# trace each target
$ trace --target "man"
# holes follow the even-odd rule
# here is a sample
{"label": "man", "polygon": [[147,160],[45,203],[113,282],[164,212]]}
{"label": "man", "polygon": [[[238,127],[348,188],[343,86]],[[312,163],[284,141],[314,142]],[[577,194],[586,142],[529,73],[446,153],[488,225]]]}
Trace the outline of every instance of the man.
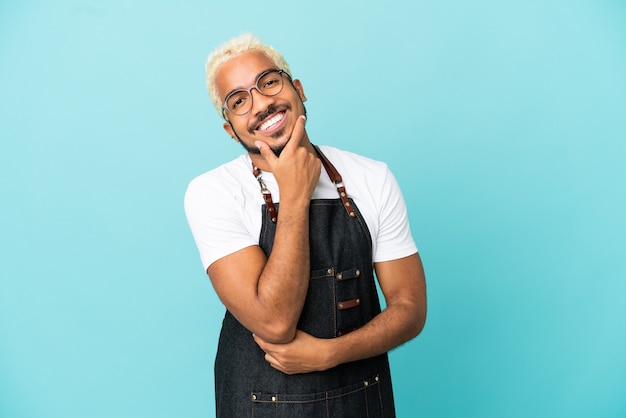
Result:
{"label": "man", "polygon": [[[185,197],[186,214],[208,276],[227,310],[222,327],[215,364],[217,417],[395,417],[387,351],[419,335],[426,317],[426,293],[422,265],[409,229],[405,205],[396,181],[385,164],[327,146],[317,147],[310,142],[305,127],[305,96],[302,83],[293,77],[282,55],[250,34],[241,35],[215,50],[208,58],[206,80],[212,101],[224,120],[224,130],[248,152],[244,155],[191,181]],[[387,304],[381,313],[374,277],[374,270]]]}

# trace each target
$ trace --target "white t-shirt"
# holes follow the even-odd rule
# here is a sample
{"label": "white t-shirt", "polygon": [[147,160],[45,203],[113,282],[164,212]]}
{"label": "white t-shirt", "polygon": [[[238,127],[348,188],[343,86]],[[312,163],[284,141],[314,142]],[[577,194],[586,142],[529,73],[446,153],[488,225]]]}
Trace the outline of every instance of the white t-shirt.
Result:
{"label": "white t-shirt", "polygon": [[[253,174],[250,157],[246,154],[234,160],[197,177],[190,182],[185,197],[185,212],[205,270],[216,260],[252,245],[258,245],[262,221],[261,207],[264,203],[259,184]],[[373,262],[390,261],[416,253],[417,249],[410,231],[405,203],[398,184],[386,164],[368,158],[327,146],[319,147],[341,175],[348,195],[353,199],[368,226],[372,240]],[[337,190],[322,165],[320,179],[311,199],[338,198]],[[262,179],[271,193],[274,203],[281,200],[276,180],[271,173],[263,172]]]}

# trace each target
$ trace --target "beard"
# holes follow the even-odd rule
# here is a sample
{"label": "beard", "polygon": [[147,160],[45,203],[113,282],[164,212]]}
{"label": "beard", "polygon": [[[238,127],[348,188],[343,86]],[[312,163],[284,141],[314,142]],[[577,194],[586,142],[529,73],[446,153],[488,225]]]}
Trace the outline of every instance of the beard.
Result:
{"label": "beard", "polygon": [[[238,141],[248,153],[253,154],[259,155],[261,154],[260,150],[256,147],[254,146],[250,146],[246,145],[243,141],[240,140]],[[282,145],[278,146],[270,146],[270,148],[277,157],[280,156],[281,153],[285,147],[285,145]]]}
{"label": "beard", "polygon": [[[234,128],[231,123],[232,130],[238,141],[247,152],[251,154],[260,155],[260,150],[256,147],[254,145],[250,146],[244,143],[239,136]],[[258,124],[275,112],[283,109],[277,109],[271,105],[266,112],[258,117]],[[282,152],[286,145],[286,142],[284,145],[270,146],[270,148],[278,158]],[[273,139],[277,139],[283,136],[285,129],[283,128],[269,136]],[[302,102],[305,118],[307,115],[306,108]],[[255,132],[253,130],[249,130],[249,133],[253,134]],[[286,141],[288,142],[291,138]],[[289,110],[291,108],[288,106]]]}

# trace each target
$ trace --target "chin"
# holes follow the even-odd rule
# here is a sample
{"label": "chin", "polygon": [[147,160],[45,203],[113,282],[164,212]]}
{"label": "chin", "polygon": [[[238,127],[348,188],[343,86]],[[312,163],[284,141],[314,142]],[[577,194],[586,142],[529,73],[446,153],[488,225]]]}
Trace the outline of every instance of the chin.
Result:
{"label": "chin", "polygon": [[[254,146],[250,146],[246,145],[243,141],[239,141],[239,142],[244,148],[247,152],[251,154],[259,155],[261,154],[259,149]],[[280,155],[285,147],[286,143],[285,145],[278,145],[270,146],[270,148],[274,153],[276,156],[280,156]]]}

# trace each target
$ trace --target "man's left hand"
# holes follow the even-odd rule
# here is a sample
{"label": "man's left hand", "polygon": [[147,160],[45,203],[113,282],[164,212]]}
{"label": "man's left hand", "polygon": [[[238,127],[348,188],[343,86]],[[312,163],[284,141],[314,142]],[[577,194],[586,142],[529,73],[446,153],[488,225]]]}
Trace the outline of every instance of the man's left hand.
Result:
{"label": "man's left hand", "polygon": [[272,367],[288,375],[313,372],[326,370],[334,366],[329,359],[333,357],[330,355],[329,344],[332,340],[320,339],[315,337],[300,330],[297,330],[295,338],[291,342],[284,344],[276,344],[270,343],[255,335],[254,336],[255,341],[266,354],[264,359],[269,362]]}

